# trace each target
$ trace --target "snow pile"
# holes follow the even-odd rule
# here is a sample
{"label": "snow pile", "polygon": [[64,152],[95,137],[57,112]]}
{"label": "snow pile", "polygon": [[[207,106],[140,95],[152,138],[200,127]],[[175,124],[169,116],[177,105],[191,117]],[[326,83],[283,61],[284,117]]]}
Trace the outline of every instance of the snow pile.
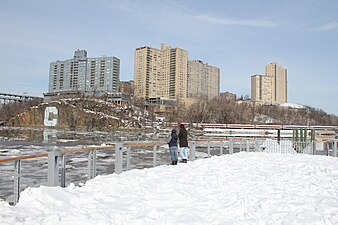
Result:
{"label": "snow pile", "polygon": [[261,114],[256,114],[258,115],[255,115],[254,121],[257,123],[261,123],[272,124],[278,123],[279,122],[275,119],[269,116]]}
{"label": "snow pile", "polygon": [[286,107],[298,109],[301,109],[306,108],[302,105],[301,105],[293,103],[283,103],[279,105],[282,107]]}
{"label": "snow pile", "polygon": [[287,224],[338,224],[338,159],[333,157],[283,154],[249,153],[242,152],[236,154],[199,160],[176,166],[160,166],[155,168],[139,170],[134,170],[117,175],[100,176],[87,182],[83,187],[70,186],[66,188],[54,187],[29,188],[22,192],[20,201],[14,208],[4,202],[0,202],[0,224],[73,224],[148,224]]}

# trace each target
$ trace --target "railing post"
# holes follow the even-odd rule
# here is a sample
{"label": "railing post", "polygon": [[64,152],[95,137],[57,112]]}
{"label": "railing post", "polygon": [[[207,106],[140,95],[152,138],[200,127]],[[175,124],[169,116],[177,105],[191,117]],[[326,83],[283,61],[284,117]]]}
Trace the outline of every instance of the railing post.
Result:
{"label": "railing post", "polygon": [[309,155],[313,154],[312,155],[314,154],[313,147],[313,143],[311,140],[311,143],[310,141],[308,145],[310,149],[309,151]]}
{"label": "railing post", "polygon": [[130,170],[131,168],[131,154],[130,153],[131,147],[128,147],[127,150],[127,163],[126,161],[127,165],[127,170]]}
{"label": "railing post", "polygon": [[61,187],[65,187],[66,185],[66,159],[65,154],[63,154],[59,157],[61,157]]}
{"label": "railing post", "polygon": [[189,159],[190,161],[194,161],[196,157],[196,144],[193,140],[193,142],[191,142],[190,146],[189,155]]}
{"label": "railing post", "polygon": [[96,175],[96,149],[93,149],[89,151],[88,160],[88,175],[89,179],[94,178]]}
{"label": "railing post", "polygon": [[155,144],[153,147],[153,167],[156,167],[156,160],[157,162],[156,156],[157,158],[156,151],[157,147]]}
{"label": "railing post", "polygon": [[259,152],[261,149],[260,150],[259,145],[257,139],[255,139],[254,144],[254,152]]}
{"label": "railing post", "polygon": [[249,140],[246,140],[246,151],[249,152],[250,152],[250,145]]}
{"label": "railing post", "polygon": [[92,150],[90,150],[88,156],[88,179],[91,179],[92,178],[91,174],[92,168],[91,169],[92,165]]}
{"label": "railing post", "polygon": [[116,174],[120,174],[122,173],[123,163],[123,144],[121,143],[116,143],[115,146],[115,172]]}
{"label": "railing post", "polygon": [[229,145],[229,154],[233,154],[234,146],[233,140],[230,140],[229,143],[230,147]]}
{"label": "railing post", "polygon": [[210,142],[208,140],[207,147],[208,158],[210,158]]}
{"label": "railing post", "polygon": [[58,186],[59,184],[59,152],[55,150],[53,150],[48,153],[48,174],[47,185],[50,186]]}
{"label": "railing post", "polygon": [[337,157],[337,140],[333,140],[333,148],[332,155],[333,157]]}
{"label": "railing post", "polygon": [[314,139],[313,143],[313,147],[312,152],[313,150],[313,155],[317,154],[316,153],[316,141]]}
{"label": "railing post", "polygon": [[97,149],[94,149],[93,154],[93,177],[97,176],[96,175],[96,168],[97,156],[96,158],[97,153]]}
{"label": "railing post", "polygon": [[220,156],[223,155],[223,141],[221,141],[220,144]]}
{"label": "railing post", "polygon": [[15,162],[14,160],[14,172],[15,170],[14,179],[14,205],[16,205],[18,203],[20,195],[20,184],[21,168],[21,162],[20,160],[16,160]]}

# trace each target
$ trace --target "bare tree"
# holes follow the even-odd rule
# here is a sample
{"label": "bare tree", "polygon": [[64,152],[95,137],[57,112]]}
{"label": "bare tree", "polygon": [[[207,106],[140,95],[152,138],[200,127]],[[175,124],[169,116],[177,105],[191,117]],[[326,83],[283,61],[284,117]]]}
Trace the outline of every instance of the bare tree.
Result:
{"label": "bare tree", "polygon": [[25,111],[30,107],[39,105],[42,101],[43,100],[38,99],[34,99],[24,102],[19,102],[9,103],[0,107],[0,121],[6,121],[15,116]]}

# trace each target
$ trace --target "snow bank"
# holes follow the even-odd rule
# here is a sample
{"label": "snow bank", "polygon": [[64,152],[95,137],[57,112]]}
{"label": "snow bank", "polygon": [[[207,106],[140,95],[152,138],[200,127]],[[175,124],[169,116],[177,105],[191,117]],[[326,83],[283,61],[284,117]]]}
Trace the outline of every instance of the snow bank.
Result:
{"label": "snow bank", "polygon": [[236,154],[199,160],[176,166],[160,166],[155,168],[139,170],[134,170],[117,175],[99,176],[89,181],[82,187],[76,187],[72,185],[66,188],[50,187],[29,188],[21,193],[20,202],[14,207],[0,201],[0,224],[109,224],[275,224],[338,224],[338,159],[333,157],[284,154],[250,153],[242,152]]}
{"label": "snow bank", "polygon": [[286,107],[298,109],[301,109],[306,108],[302,105],[301,105],[293,103],[283,103],[279,105],[282,107]]}

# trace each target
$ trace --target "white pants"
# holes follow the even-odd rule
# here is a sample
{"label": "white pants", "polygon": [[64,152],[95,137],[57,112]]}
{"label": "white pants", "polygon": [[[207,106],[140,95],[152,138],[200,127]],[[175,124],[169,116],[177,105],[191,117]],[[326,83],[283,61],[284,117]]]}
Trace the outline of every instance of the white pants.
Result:
{"label": "white pants", "polygon": [[184,159],[188,159],[188,147],[180,147],[180,154],[183,160]]}

